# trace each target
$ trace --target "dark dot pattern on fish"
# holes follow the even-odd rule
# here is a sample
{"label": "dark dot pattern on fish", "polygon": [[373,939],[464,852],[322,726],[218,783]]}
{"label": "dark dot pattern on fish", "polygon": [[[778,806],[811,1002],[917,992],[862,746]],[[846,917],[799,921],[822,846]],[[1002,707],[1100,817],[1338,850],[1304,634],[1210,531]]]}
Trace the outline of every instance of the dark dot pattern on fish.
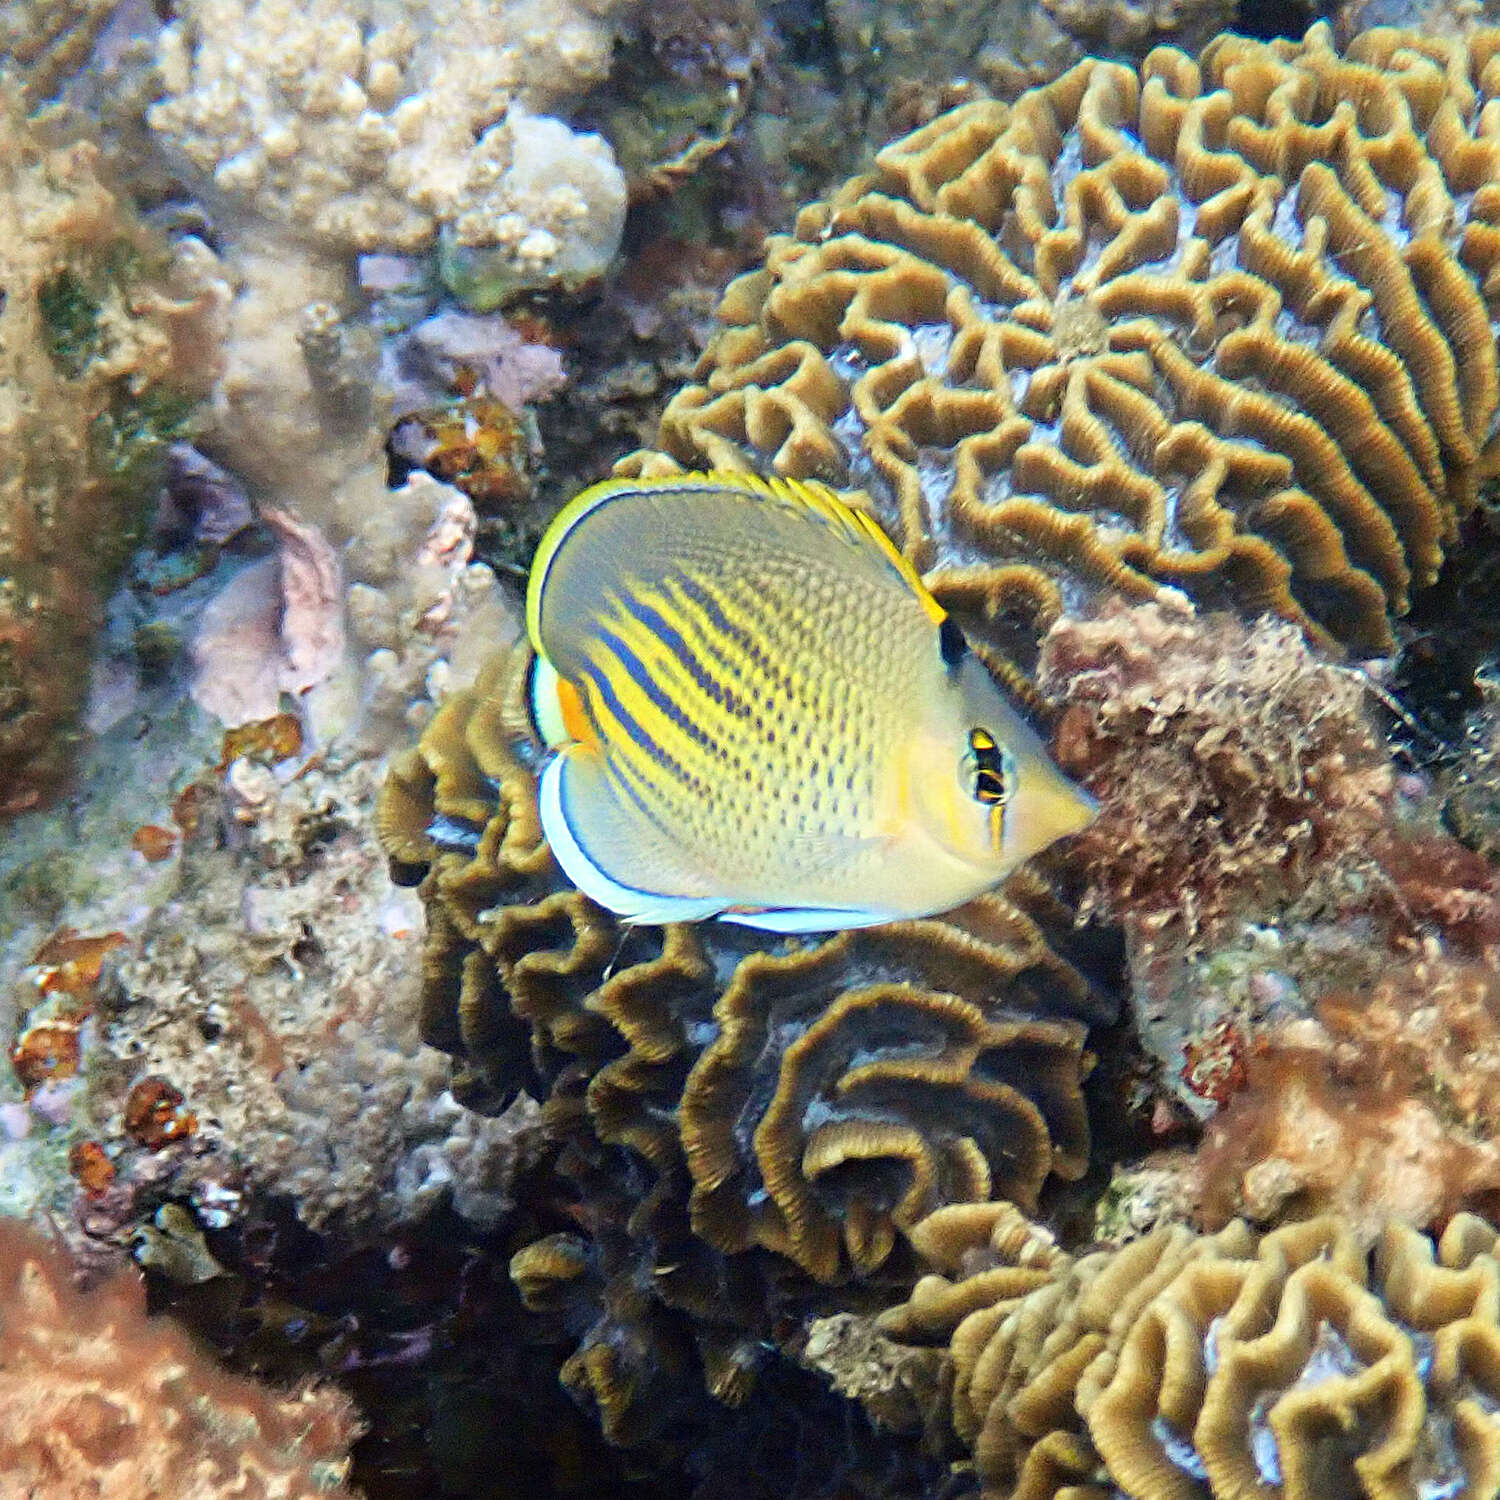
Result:
{"label": "dark dot pattern on fish", "polygon": [[875,521],[821,485],[718,472],[597,484],[566,506],[541,543],[528,585],[527,628],[536,657],[528,690],[534,727],[551,751],[539,787],[544,832],[566,875],[586,894],[630,923],[720,919],[785,933],[872,925],[949,910],[996,884],[1026,858],[1090,821],[1094,804],[1056,768],[1036,732],[965,643],[961,632]]}

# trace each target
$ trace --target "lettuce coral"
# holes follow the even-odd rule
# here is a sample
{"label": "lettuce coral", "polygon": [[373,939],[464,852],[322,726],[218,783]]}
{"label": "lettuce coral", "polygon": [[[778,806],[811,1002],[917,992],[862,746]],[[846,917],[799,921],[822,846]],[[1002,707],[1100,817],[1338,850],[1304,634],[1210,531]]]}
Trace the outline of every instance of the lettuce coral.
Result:
{"label": "lettuce coral", "polygon": [[1076,1178],[1088,1163],[1088,1126],[1080,1087],[1089,1066],[1081,1018],[1105,1015],[1109,1002],[1066,960],[1072,917],[1029,876],[946,917],[787,943],[721,924],[626,929],[567,884],[541,835],[534,770],[539,756],[517,695],[529,654],[525,647],[494,656],[472,689],[447,699],[415,750],[395,763],[378,812],[381,839],[400,880],[420,884],[427,915],[422,1034],[456,1058],[454,1093],[477,1108],[500,1109],[521,1089],[539,1100],[581,1201],[576,1217],[595,1234],[524,1255],[516,1269],[530,1302],[568,1305],[570,1320],[590,1330],[568,1372],[621,1436],[654,1416],[642,1399],[659,1382],[664,1340],[693,1350],[714,1390],[736,1400],[747,1388],[778,1309],[837,1285],[899,1275],[900,1228],[939,1203],[1006,1197],[1031,1205],[1048,1177]]}
{"label": "lettuce coral", "polygon": [[872,172],[800,214],[792,233],[770,238],[764,266],[731,283],[719,312],[725,326],[690,384],[666,408],[656,450],[631,457],[627,471],[714,467],[768,470],[861,490],[945,603],[995,647],[1020,651],[1086,588],[1146,600],[1171,583],[1205,604],[1281,615],[1362,651],[1384,651],[1413,590],[1432,580],[1474,495],[1500,401],[1495,270],[1500,263],[1500,143],[1488,128],[1500,31],[1449,39],[1376,29],[1339,52],[1326,25],[1297,43],[1220,35],[1197,56],[1157,47],[1137,69],[1090,59],[1015,102],[966,104],[882,150]]}

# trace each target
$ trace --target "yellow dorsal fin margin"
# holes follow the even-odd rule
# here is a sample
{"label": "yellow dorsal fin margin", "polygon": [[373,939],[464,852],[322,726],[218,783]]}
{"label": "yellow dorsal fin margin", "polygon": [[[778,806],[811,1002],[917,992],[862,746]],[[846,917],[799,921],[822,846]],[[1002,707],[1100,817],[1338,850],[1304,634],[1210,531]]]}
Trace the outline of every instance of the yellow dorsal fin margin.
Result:
{"label": "yellow dorsal fin margin", "polygon": [[540,614],[548,570],[568,535],[588,515],[605,504],[633,495],[701,490],[727,491],[749,498],[765,499],[808,511],[858,546],[874,545],[913,592],[933,623],[941,623],[947,613],[931,594],[912,565],[871,515],[852,506],[823,483],[724,470],[712,470],[650,479],[615,479],[590,486],[563,507],[546,531],[535,554],[528,582],[526,609],[527,632],[534,649],[545,655],[540,639]]}

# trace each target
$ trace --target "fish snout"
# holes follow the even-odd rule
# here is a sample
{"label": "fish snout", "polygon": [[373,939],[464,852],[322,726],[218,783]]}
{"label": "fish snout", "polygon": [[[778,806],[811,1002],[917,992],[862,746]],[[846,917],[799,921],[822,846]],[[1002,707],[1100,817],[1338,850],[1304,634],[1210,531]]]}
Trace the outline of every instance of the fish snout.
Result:
{"label": "fish snout", "polygon": [[1061,839],[1081,832],[1092,823],[1098,812],[1098,802],[1093,796],[1051,766],[1043,764],[1026,767],[1005,813],[1004,851],[1008,864],[1018,864]]}

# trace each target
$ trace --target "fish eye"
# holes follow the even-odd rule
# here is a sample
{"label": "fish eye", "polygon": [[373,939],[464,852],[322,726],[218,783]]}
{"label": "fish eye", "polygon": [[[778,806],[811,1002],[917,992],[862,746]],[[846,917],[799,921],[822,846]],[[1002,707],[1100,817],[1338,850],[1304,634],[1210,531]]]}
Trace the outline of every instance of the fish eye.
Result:
{"label": "fish eye", "polygon": [[985,729],[976,727],[969,732],[969,749],[964,758],[965,770],[971,782],[971,794],[976,801],[991,806],[1003,803],[1008,800],[1013,784],[1013,767],[1010,755],[999,746],[992,735]]}
{"label": "fish eye", "polygon": [[951,668],[957,666],[963,659],[968,649],[966,641],[961,630],[950,615],[945,615],[939,626],[939,642],[941,655],[945,665]]}

